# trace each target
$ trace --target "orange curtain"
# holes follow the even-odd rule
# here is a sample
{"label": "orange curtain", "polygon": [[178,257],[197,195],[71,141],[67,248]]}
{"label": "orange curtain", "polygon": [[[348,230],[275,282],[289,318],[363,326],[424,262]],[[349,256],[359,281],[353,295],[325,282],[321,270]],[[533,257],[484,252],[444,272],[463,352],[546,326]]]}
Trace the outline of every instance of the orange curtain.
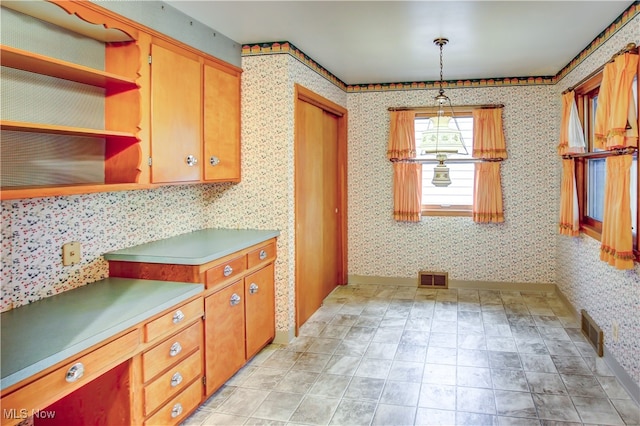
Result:
{"label": "orange curtain", "polygon": [[393,181],[394,203],[394,219],[400,221],[419,222],[421,218],[422,190],[422,164],[402,161],[416,157],[415,128],[415,111],[392,111],[390,115],[390,129],[387,156],[393,163],[394,177]]}
{"label": "orange curtain", "polygon": [[634,257],[632,241],[632,228],[630,202],[630,172],[632,160],[632,155],[620,155],[606,158],[606,173],[603,224],[602,228],[600,258],[618,269],[632,269],[634,264]]}
{"label": "orange curtain", "polygon": [[390,114],[390,130],[387,154],[388,159],[393,160],[399,160],[412,158],[416,157],[415,127],[415,111],[392,111]]}
{"label": "orange curtain", "polygon": [[422,165],[418,163],[400,162],[393,162],[394,178],[394,219],[397,221],[420,222],[421,218],[422,188]]}
{"label": "orange curtain", "polygon": [[[562,177],[560,199],[560,209],[559,232],[562,235],[573,236],[579,236],[579,217],[577,195],[577,189],[575,175],[575,163],[573,159],[564,159],[562,162]],[[575,102],[575,92],[570,91],[562,95],[562,113],[560,137],[560,141],[557,149],[559,154],[574,153],[584,152],[585,141],[578,115],[577,108]]]}
{"label": "orange curtain", "polygon": [[500,162],[481,162],[475,164],[475,178],[472,213],[474,222],[485,223],[495,223],[504,222],[500,169]]}
{"label": "orange curtain", "polygon": [[[504,215],[499,161],[476,163],[475,168],[474,191],[472,214],[474,222],[483,223],[495,223],[504,222]],[[507,154],[502,122],[502,108],[493,108],[491,109],[474,109],[473,114],[474,126],[473,137],[473,156],[477,158],[491,160],[507,158]]]}
{"label": "orange curtain", "polygon": [[579,224],[578,207],[577,190],[575,176],[575,165],[573,159],[562,159],[562,177],[561,190],[560,213],[559,232],[561,235],[574,236],[579,236]]}
{"label": "orange curtain", "polygon": [[473,157],[485,159],[507,159],[507,154],[502,122],[502,108],[492,108],[490,109],[475,109],[473,112],[473,148],[472,153]]}
{"label": "orange curtain", "polygon": [[634,122],[636,115],[635,106],[633,102],[632,87],[633,77],[637,73],[638,63],[638,54],[627,53],[622,55],[618,55],[613,62],[606,64],[603,73],[603,78],[600,88],[594,128],[595,140],[595,148],[611,150],[617,148],[636,147],[638,142],[638,129]]}

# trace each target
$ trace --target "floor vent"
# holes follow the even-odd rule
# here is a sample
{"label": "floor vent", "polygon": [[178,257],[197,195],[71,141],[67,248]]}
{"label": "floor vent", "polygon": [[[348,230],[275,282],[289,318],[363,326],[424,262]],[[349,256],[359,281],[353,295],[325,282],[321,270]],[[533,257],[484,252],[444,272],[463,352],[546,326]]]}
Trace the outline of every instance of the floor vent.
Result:
{"label": "floor vent", "polygon": [[418,287],[425,288],[431,288],[448,289],[448,272],[438,272],[420,271],[418,279]]}
{"label": "floor vent", "polygon": [[581,328],[584,335],[585,335],[596,351],[599,357],[603,357],[603,342],[604,338],[603,333],[601,329],[594,321],[584,309],[581,312]]}

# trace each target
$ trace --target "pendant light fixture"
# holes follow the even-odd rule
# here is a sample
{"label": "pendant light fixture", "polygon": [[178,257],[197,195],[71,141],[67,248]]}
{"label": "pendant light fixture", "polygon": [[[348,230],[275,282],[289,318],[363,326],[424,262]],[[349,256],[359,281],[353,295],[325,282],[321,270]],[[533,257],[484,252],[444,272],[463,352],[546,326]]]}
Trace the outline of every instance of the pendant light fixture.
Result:
{"label": "pendant light fixture", "polygon": [[427,129],[423,133],[422,142],[420,146],[421,152],[425,154],[434,154],[439,163],[434,169],[434,175],[432,181],[433,185],[439,187],[445,187],[451,184],[449,169],[445,164],[447,158],[447,154],[468,154],[458,123],[456,119],[450,99],[444,94],[443,83],[443,46],[447,44],[449,40],[445,38],[435,38],[434,43],[440,48],[440,78],[438,95],[434,98],[437,115],[429,118],[429,124]]}

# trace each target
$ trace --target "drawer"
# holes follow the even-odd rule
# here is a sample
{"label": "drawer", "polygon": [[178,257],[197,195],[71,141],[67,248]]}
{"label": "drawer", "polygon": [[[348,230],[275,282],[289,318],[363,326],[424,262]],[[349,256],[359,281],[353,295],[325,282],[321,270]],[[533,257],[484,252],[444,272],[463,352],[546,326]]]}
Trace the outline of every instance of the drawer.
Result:
{"label": "drawer", "polygon": [[202,398],[202,385],[201,381],[197,380],[186,388],[182,393],[175,397],[166,404],[155,414],[145,421],[144,425],[159,425],[164,426],[178,423],[183,419],[194,409],[198,406]]}
{"label": "drawer", "polygon": [[206,287],[209,288],[218,283],[240,275],[246,270],[246,256],[243,256],[235,258],[207,270],[205,275]]}
{"label": "drawer", "polygon": [[62,366],[54,371],[6,396],[2,396],[2,408],[4,413],[14,410],[18,413],[26,409],[30,413],[34,410],[42,409],[94,379],[119,363],[128,360],[139,344],[139,330],[134,330],[103,346]]}
{"label": "drawer", "polygon": [[252,251],[247,254],[247,260],[248,268],[251,268],[262,263],[272,261],[276,256],[276,243],[271,243]]}
{"label": "drawer", "polygon": [[170,337],[152,349],[142,354],[143,376],[143,380],[145,383],[152,379],[159,373],[180,361],[200,346],[202,339],[202,321],[198,321],[179,333]]}
{"label": "drawer", "polygon": [[203,316],[204,312],[203,300],[199,298],[183,305],[160,317],[146,324],[144,329],[145,331],[144,336],[145,342],[150,342],[163,335],[178,331],[185,324],[189,323],[194,319]]}
{"label": "drawer", "polygon": [[198,350],[177,365],[161,375],[150,384],[144,388],[144,398],[145,404],[144,406],[145,416],[150,414],[166,400],[182,390],[195,379],[201,376],[202,366],[201,352]]}

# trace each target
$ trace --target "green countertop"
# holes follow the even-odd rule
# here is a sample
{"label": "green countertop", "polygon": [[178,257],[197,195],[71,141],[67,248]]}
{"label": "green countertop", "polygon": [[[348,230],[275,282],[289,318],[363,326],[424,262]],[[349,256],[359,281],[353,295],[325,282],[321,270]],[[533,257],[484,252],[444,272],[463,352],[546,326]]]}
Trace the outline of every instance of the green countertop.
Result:
{"label": "green countertop", "polygon": [[4,389],[83,351],[173,306],[201,293],[204,289],[204,285],[149,280],[114,278],[107,278],[0,314],[1,344],[0,366],[1,370],[0,389]]}
{"label": "green countertop", "polygon": [[271,230],[245,230],[223,229],[204,229],[168,238],[104,254],[104,259],[112,261],[120,261],[190,265],[200,265],[204,264],[280,235],[279,231]]}

